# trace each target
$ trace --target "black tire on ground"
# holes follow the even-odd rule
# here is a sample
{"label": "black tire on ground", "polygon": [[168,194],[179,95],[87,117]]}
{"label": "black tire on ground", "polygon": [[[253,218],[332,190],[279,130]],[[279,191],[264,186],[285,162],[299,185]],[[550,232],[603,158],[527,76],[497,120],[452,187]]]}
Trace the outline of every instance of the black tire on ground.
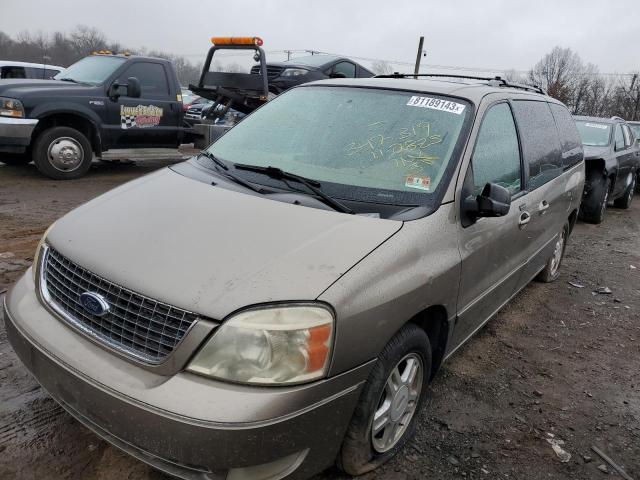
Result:
{"label": "black tire on ground", "polygon": [[605,215],[609,197],[609,193],[611,188],[611,179],[600,175],[597,175],[589,180],[591,185],[591,189],[587,197],[583,199],[580,209],[581,218],[586,222],[598,224],[602,222]]}
{"label": "black tire on ground", "polygon": [[[415,433],[416,420],[425,399],[431,372],[432,359],[429,339],[424,330],[413,324],[407,324],[392,338],[382,351],[366,382],[344,438],[343,444],[337,458],[337,464],[340,469],[351,475],[360,475],[372,470],[393,457]],[[414,355],[422,361],[421,391],[416,400],[416,406],[405,430],[389,450],[380,453],[374,448],[372,427],[375,413],[381,406],[381,402],[386,394],[386,385],[392,371],[401,364],[408,355]]]}
{"label": "black tire on ground", "polygon": [[0,162],[10,166],[20,166],[27,165],[31,160],[28,154],[24,153],[0,153]]}
{"label": "black tire on ground", "polygon": [[[43,131],[35,140],[32,155],[33,160],[36,166],[41,173],[53,179],[61,180],[74,179],[82,176],[89,170],[93,157],[93,152],[89,141],[84,134],[74,128],[58,126]],[[60,157],[65,157],[67,153],[72,155],[70,163],[63,165]],[[51,154],[52,151],[60,155]]]}
{"label": "black tire on ground", "polygon": [[570,229],[569,223],[567,221],[559,233],[559,236],[555,244],[555,248],[547,262],[544,268],[535,279],[541,282],[548,283],[555,281],[560,275],[560,269],[568,241]]}
{"label": "black tire on ground", "polygon": [[627,187],[622,197],[615,200],[614,203],[614,207],[624,209],[628,209],[631,205],[635,191],[636,185],[636,175],[634,172],[631,176],[631,183]]}

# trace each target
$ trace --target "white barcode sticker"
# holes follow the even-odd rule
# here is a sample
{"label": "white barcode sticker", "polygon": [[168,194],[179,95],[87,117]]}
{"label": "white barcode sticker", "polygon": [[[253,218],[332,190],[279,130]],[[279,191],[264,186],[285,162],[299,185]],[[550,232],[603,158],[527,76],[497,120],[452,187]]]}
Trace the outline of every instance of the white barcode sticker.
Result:
{"label": "white barcode sticker", "polygon": [[464,112],[465,106],[464,104],[460,104],[452,101],[444,100],[430,97],[412,96],[407,103],[408,106],[427,108],[437,110],[446,111],[460,115]]}

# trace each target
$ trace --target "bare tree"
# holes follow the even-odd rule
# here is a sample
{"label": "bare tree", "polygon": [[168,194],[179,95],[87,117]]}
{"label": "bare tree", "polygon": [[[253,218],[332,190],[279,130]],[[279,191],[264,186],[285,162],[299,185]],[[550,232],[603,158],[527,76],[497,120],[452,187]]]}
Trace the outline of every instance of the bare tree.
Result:
{"label": "bare tree", "polygon": [[392,65],[388,61],[382,60],[377,60],[372,63],[371,68],[374,74],[381,75],[385,75],[392,74],[394,70]]}
{"label": "bare tree", "polygon": [[572,107],[572,97],[575,91],[578,80],[584,70],[583,62],[578,55],[569,48],[562,48],[557,46],[549,53],[544,56],[533,68],[529,73],[529,79],[531,83],[538,85],[547,91],[549,95]]}
{"label": "bare tree", "polygon": [[107,40],[103,33],[102,33],[95,28],[88,27],[80,24],[70,35],[70,41],[75,51],[80,57],[88,55],[95,51],[106,49]]}

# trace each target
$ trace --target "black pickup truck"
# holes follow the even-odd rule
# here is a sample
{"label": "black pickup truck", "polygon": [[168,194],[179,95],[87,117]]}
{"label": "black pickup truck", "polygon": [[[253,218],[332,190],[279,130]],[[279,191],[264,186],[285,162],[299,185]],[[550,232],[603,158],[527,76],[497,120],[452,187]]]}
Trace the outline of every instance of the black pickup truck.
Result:
{"label": "black pickup truck", "polygon": [[94,154],[99,157],[103,152],[112,148],[138,148],[163,147],[174,148],[181,144],[193,141],[193,133],[183,122],[181,90],[173,65],[167,60],[147,57],[111,54],[111,52],[94,54],[79,61],[49,80],[0,80],[0,161],[12,165],[33,161],[40,172],[54,179],[70,179],[82,176],[90,167]]}

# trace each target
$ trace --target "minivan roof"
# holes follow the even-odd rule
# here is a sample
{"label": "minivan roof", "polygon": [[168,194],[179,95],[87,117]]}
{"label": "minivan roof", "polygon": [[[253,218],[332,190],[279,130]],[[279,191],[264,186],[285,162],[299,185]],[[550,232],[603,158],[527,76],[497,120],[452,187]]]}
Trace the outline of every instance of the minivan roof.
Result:
{"label": "minivan roof", "polygon": [[434,79],[395,78],[371,77],[373,78],[339,79],[322,80],[308,83],[301,86],[322,85],[330,85],[356,87],[383,88],[388,89],[405,90],[446,95],[453,95],[467,98],[473,101],[478,101],[488,94],[493,93],[503,93],[508,92],[521,95],[529,95],[544,99],[549,102],[563,104],[549,96],[527,90],[506,86],[500,86],[490,85],[487,81],[455,78],[432,80]]}
{"label": "minivan roof", "polygon": [[36,63],[24,62],[8,60],[0,60],[0,67],[8,66],[23,67],[37,68],[54,69],[61,71],[65,69],[65,67],[58,66],[41,63]]}

